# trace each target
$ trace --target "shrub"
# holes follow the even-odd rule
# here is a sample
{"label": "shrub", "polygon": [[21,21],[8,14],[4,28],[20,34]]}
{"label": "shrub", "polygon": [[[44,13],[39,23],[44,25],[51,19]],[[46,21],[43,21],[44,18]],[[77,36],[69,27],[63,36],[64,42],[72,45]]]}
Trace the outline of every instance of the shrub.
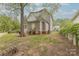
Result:
{"label": "shrub", "polygon": [[60,33],[64,35],[65,35],[71,32],[72,31],[70,31],[72,26],[72,22],[71,21],[67,21],[65,22],[64,23],[62,28],[61,26]]}
{"label": "shrub", "polygon": [[0,16],[0,32],[14,32],[12,31],[16,32],[19,31],[20,25],[18,20],[12,20],[10,17],[6,16]]}
{"label": "shrub", "polygon": [[79,34],[78,31],[79,33],[79,24],[77,23],[78,24],[74,24],[71,28],[71,33],[74,34]]}

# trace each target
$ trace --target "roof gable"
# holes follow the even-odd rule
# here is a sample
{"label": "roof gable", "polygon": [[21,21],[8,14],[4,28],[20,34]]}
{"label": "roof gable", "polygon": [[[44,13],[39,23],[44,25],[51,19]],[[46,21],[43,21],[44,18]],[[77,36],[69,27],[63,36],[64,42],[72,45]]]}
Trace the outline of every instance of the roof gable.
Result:
{"label": "roof gable", "polygon": [[42,9],[42,10],[35,12],[31,12],[28,17],[27,20],[29,22],[30,22],[39,21],[37,20],[41,21],[41,19],[44,20],[42,19],[46,20],[52,15],[46,10],[48,9]]}
{"label": "roof gable", "polygon": [[72,19],[73,22],[79,15],[79,10],[78,10]]}

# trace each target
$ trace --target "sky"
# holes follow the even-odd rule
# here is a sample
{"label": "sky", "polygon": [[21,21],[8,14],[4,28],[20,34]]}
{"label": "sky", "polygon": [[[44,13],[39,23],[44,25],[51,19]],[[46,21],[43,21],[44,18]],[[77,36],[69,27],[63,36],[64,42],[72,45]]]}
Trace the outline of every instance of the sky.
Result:
{"label": "sky", "polygon": [[[69,3],[71,4],[67,3],[62,3],[61,6],[58,11],[54,14],[54,18],[58,19],[61,18],[69,18],[69,19],[73,17],[76,11],[77,12],[79,9],[79,3]],[[33,5],[34,9],[37,10],[41,10],[42,9],[41,4],[35,4],[37,5]],[[29,7],[27,7],[25,13],[28,14],[30,13]],[[31,6],[30,9],[32,10]],[[34,11],[34,10],[33,9],[33,11]]]}
{"label": "sky", "polygon": [[[54,14],[54,18],[58,19],[61,18],[67,18],[71,19],[75,14],[75,11],[76,13],[79,9],[79,3],[62,3],[60,7],[56,13]],[[35,3],[37,4],[32,4],[32,7],[26,6],[25,9],[24,14],[28,16],[31,11],[33,11],[31,12],[37,11],[42,9],[42,3]],[[5,10],[5,6],[4,8],[1,4],[0,7],[0,14],[3,13],[8,13],[10,11]]]}
{"label": "sky", "polygon": [[79,3],[72,3],[68,4],[64,3],[66,4],[61,4],[61,7],[60,7],[58,12],[56,12],[55,17],[58,18],[70,18],[68,19],[72,18],[79,9]]}

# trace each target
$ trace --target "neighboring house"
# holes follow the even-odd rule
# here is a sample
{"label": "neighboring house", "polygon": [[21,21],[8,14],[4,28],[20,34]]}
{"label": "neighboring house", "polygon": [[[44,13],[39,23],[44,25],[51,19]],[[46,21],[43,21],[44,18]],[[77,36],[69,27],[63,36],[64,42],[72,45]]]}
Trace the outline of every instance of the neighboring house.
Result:
{"label": "neighboring house", "polygon": [[53,26],[51,14],[45,9],[42,9],[42,10],[34,12],[31,12],[27,18],[27,28],[26,26],[27,30],[27,33],[32,34],[39,34],[50,33],[52,30],[52,26]]}
{"label": "neighboring house", "polygon": [[79,10],[72,19],[72,20],[74,24],[79,23]]}
{"label": "neighboring house", "polygon": [[55,25],[53,28],[53,31],[60,31],[60,26],[59,25]]}

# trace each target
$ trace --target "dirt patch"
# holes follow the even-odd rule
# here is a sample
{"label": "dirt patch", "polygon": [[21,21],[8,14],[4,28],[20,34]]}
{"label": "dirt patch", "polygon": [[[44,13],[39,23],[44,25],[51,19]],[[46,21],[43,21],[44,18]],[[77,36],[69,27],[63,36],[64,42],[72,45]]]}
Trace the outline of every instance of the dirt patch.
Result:
{"label": "dirt patch", "polygon": [[[41,36],[37,35],[39,36],[32,36],[34,37],[30,36],[24,37],[20,38],[22,37],[18,38],[19,42],[15,44],[17,46],[13,48],[10,49],[12,50],[8,49],[5,51],[9,50],[8,53],[4,53],[3,55],[7,55],[20,56],[72,56],[79,55],[79,54],[75,53],[77,52],[78,52],[78,51],[75,46],[73,46],[72,42],[71,42],[67,39],[58,33],[52,33],[50,34],[45,36],[44,34],[45,37]],[[42,37],[43,40],[39,41]],[[54,42],[51,42],[52,41]],[[52,43],[54,44],[51,44]],[[13,52],[10,52],[11,51]]]}
{"label": "dirt patch", "polygon": [[18,51],[17,48],[12,46],[13,47],[10,47],[2,51],[0,51],[0,56],[11,56],[17,52]]}

